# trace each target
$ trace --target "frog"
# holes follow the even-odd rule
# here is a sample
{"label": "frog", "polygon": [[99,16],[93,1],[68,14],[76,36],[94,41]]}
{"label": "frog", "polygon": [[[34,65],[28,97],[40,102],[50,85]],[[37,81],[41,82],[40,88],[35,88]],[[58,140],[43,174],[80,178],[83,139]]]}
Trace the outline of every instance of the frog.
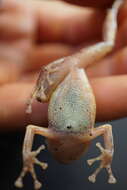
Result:
{"label": "frog", "polygon": [[96,63],[105,56],[112,51],[115,44],[116,33],[118,27],[117,20],[118,12],[124,0],[116,0],[113,4],[111,8],[108,9],[104,23],[103,30],[103,41],[84,48],[73,54],[63,58],[61,58],[48,64],[41,69],[37,82],[28,102],[26,113],[32,113],[32,104],[34,100],[36,100],[42,103],[48,102],[48,128],[31,124],[27,126],[23,146],[23,168],[20,175],[15,182],[15,186],[21,188],[23,187],[23,179],[27,172],[30,172],[33,178],[35,190],[41,189],[42,184],[38,179],[34,169],[34,164],[39,165],[44,170],[48,167],[48,163],[39,161],[36,157],[41,151],[45,149],[45,145],[41,145],[36,151],[32,150],[32,147],[35,134],[41,135],[46,138],[48,150],[50,151],[56,160],[64,164],[68,164],[75,160],[79,159],[84,153],[86,153],[93,139],[102,135],[104,138],[104,148],[99,142],[95,144],[100,150],[101,153],[99,157],[89,159],[87,162],[90,166],[96,161],[100,161],[99,167],[88,178],[90,182],[94,183],[99,172],[104,168],[105,168],[108,174],[108,183],[116,183],[117,181],[112,171],[111,167],[114,151],[114,147],[112,130],[112,126],[109,124],[105,124],[98,127],[94,127],[96,116],[96,103],[94,94],[85,70],[90,65]]}

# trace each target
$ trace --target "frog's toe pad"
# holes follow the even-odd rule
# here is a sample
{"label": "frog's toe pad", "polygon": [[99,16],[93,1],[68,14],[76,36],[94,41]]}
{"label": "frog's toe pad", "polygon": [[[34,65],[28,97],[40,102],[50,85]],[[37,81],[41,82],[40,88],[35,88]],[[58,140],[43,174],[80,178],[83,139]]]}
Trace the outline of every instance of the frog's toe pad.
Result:
{"label": "frog's toe pad", "polygon": [[37,180],[35,180],[34,185],[35,190],[37,190],[41,188],[42,186],[42,184]]}
{"label": "frog's toe pad", "polygon": [[115,177],[114,176],[110,176],[108,180],[108,183],[113,184],[115,184],[117,181]]}
{"label": "frog's toe pad", "polygon": [[88,179],[90,182],[95,183],[96,181],[96,176],[94,174],[90,176],[89,175]]}
{"label": "frog's toe pad", "polygon": [[15,186],[19,188],[23,188],[23,183],[21,178],[19,177],[15,182]]}
{"label": "frog's toe pad", "polygon": [[112,172],[111,166],[109,164],[107,167],[106,165],[106,169],[107,171],[109,176],[108,183],[113,184],[115,184],[117,181]]}

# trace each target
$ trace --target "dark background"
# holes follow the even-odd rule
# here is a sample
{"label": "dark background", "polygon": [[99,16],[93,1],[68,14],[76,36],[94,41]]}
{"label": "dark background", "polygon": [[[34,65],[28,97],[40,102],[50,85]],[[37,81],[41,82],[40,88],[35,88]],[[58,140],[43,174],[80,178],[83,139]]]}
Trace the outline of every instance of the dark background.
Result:
{"label": "dark background", "polygon": [[[90,167],[87,165],[86,160],[94,157],[98,156],[99,152],[95,145],[97,141],[102,141],[102,138],[100,137],[94,140],[88,151],[86,155],[85,155],[79,160],[69,165],[63,165],[56,162],[48,151],[42,151],[39,157],[40,160],[47,161],[49,165],[48,169],[43,172],[40,167],[36,167],[37,172],[39,180],[43,182],[43,187],[40,189],[47,190],[89,190],[97,190],[101,189],[106,190],[116,190],[122,188],[122,190],[127,189],[127,130],[127,119],[117,120],[118,121],[108,122],[113,125],[113,129],[115,148],[115,153],[112,166],[114,173],[118,180],[117,184],[107,184],[107,174],[105,170],[101,171],[97,178],[97,180],[95,184],[90,183],[87,178],[94,170],[98,164],[97,163]],[[1,134],[0,137],[0,190],[14,190],[18,189],[14,187],[14,181],[19,174],[21,170],[22,164],[21,155],[22,145],[24,133],[16,132],[18,133]],[[23,190],[33,190],[32,179],[28,174],[24,181],[25,185]],[[38,135],[35,139],[35,143],[34,148],[35,149],[44,142],[44,138]],[[101,124],[97,123],[97,126]]]}

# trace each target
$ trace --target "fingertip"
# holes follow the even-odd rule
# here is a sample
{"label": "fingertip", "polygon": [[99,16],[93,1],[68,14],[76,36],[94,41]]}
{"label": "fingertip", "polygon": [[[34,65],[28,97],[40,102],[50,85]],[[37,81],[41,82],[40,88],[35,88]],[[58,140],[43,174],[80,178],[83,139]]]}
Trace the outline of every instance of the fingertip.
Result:
{"label": "fingertip", "polygon": [[57,1],[49,2],[44,2],[44,1],[39,4],[40,6],[36,8],[36,12],[38,23],[38,34],[39,38],[38,40],[42,42],[64,42],[72,44],[78,44],[86,40],[90,40],[95,39],[98,35],[100,38],[101,34],[102,25],[105,15],[105,11],[96,10],[88,8],[80,7]]}
{"label": "fingertip", "polygon": [[118,119],[116,118],[125,117],[127,114],[127,99],[126,101],[127,93],[127,85],[126,80],[127,82],[127,77],[126,75],[123,75],[119,76],[113,76],[100,78],[92,79],[91,82],[94,92],[96,100],[97,106],[97,120],[100,121]]}
{"label": "fingertip", "polygon": [[99,8],[106,8],[110,7],[113,1],[114,0],[86,0],[82,1],[76,0],[63,0],[65,1],[69,3],[70,3],[82,6],[87,6]]}

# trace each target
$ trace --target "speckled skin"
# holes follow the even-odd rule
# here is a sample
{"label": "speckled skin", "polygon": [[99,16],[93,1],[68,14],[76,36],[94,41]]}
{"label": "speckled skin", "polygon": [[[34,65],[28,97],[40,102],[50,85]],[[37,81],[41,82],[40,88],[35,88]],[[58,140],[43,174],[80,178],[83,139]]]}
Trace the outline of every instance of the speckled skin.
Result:
{"label": "speckled skin", "polygon": [[116,0],[111,8],[108,12],[104,26],[104,41],[83,49],[74,55],[63,58],[49,64],[43,68],[41,72],[38,80],[29,102],[27,112],[31,113],[31,105],[33,100],[36,99],[41,102],[49,102],[48,119],[49,123],[47,128],[31,125],[27,126],[23,147],[23,168],[21,174],[14,184],[18,187],[23,187],[23,178],[27,172],[30,172],[34,180],[34,187],[36,190],[41,187],[41,183],[37,179],[36,174],[34,170],[34,164],[40,165],[43,169],[47,169],[47,164],[39,161],[36,157],[39,152],[44,149],[44,145],[40,146],[36,151],[32,151],[32,146],[35,134],[40,134],[47,138],[48,148],[52,153],[57,160],[64,163],[69,163],[74,160],[78,159],[87,149],[91,141],[99,135],[103,135],[105,148],[104,148],[98,143],[95,145],[101,150],[101,155],[96,158],[88,160],[88,164],[91,165],[97,160],[101,160],[100,165],[95,171],[88,179],[92,182],[95,182],[97,174],[104,168],[107,170],[109,176],[108,181],[110,183],[116,183],[116,180],[112,173],[111,164],[114,151],[113,139],[112,134],[112,126],[107,124],[94,128],[96,109],[95,98],[85,72],[83,68],[98,61],[111,51],[114,46],[116,33],[117,29],[117,14],[120,6],[123,0]]}
{"label": "speckled skin", "polygon": [[85,143],[80,140],[78,140],[79,136],[86,134],[91,132],[91,128],[94,126],[96,109],[94,96],[88,80],[84,70],[82,69],[74,68],[70,73],[53,93],[49,103],[48,115],[49,121],[49,128],[50,128],[60,134],[56,141],[48,139],[48,147],[58,161],[66,163],[68,163],[79,158],[82,154],[87,148],[87,145],[89,145],[89,142],[84,144]]}
{"label": "speckled skin", "polygon": [[84,70],[76,68],[74,72],[73,69],[70,73],[59,86],[53,93],[49,103],[48,115],[49,121],[49,128],[53,128],[53,130],[61,132],[72,133],[78,134],[79,136],[79,133],[84,133],[89,131],[89,129],[93,127],[95,122],[95,115],[96,109],[95,102],[95,98]]}

